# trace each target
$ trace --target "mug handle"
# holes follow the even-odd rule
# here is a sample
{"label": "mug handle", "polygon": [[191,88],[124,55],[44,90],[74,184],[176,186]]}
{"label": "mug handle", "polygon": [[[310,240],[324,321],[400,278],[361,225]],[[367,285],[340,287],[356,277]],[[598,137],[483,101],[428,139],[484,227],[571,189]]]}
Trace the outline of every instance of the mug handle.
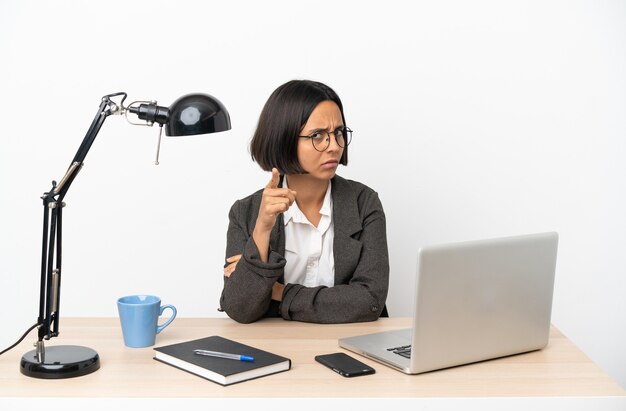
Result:
{"label": "mug handle", "polygon": [[176,308],[172,305],[167,304],[169,305],[165,305],[161,306],[159,314],[160,317],[163,314],[164,310],[168,308],[172,310],[172,314],[170,318],[163,324],[157,326],[157,334],[159,333],[172,322],[175,318],[177,314],[177,312]]}

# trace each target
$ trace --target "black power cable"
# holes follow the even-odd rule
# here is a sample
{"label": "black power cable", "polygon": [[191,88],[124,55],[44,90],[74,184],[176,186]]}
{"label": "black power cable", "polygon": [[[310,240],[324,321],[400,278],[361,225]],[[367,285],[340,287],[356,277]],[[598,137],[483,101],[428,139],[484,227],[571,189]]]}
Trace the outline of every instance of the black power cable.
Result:
{"label": "black power cable", "polygon": [[26,336],[36,327],[40,324],[36,323],[27,330],[22,336],[19,340],[9,347],[0,352],[0,356],[1,355],[10,350],[16,346],[22,341],[23,341]]}

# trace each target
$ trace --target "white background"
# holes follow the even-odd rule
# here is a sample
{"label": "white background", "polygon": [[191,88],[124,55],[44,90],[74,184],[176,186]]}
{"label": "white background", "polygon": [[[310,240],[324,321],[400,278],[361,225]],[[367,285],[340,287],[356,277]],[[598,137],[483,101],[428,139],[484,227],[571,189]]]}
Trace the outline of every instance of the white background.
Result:
{"label": "white background", "polygon": [[435,2],[369,1],[109,1],[105,2],[1,0],[0,11],[0,300],[2,304],[0,348],[12,344],[37,319],[42,222],[41,195],[65,173],[90,124],[103,95],[125,90],[131,100],[157,99],[162,106],[189,92],[206,92],[219,98],[230,111],[233,130],[215,135],[163,140],[160,166],[153,165],[158,128],[130,126],[121,116],[107,119],[65,201],[61,316],[116,316],[116,298],[131,293],[151,293],[178,307],[179,317],[222,316],[216,310],[221,289],[228,210],[233,201],[263,186],[268,178],[250,159],[247,146],[264,102],[277,86],[289,80],[305,78],[325,82],[337,91],[344,103],[348,125],[355,130],[348,167],[338,170],[342,176],[362,181],[378,191],[387,214],[391,272],[388,306],[392,316],[409,316],[417,249],[421,245],[554,230],[560,238],[552,322],[607,372],[626,388],[626,270],[625,167],[626,143],[626,6],[624,1],[439,1]]}

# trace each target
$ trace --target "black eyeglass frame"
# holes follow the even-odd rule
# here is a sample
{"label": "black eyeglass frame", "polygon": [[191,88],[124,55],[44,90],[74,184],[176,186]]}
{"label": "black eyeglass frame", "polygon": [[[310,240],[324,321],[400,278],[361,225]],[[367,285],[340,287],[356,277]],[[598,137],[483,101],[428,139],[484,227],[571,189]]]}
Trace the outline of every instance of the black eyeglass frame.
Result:
{"label": "black eyeglass frame", "polygon": [[[312,135],[304,136],[297,136],[300,138],[309,138],[313,146],[316,151],[323,152],[327,150],[330,145],[330,135],[333,135],[338,146],[342,148],[346,147],[350,144],[352,136],[353,130],[346,126],[342,128],[338,128],[331,132],[325,130],[321,130],[317,131]],[[315,134],[326,134],[326,144],[324,148],[320,149],[315,146],[314,137]],[[335,132],[339,131],[343,132],[344,138],[345,146],[340,143]]]}

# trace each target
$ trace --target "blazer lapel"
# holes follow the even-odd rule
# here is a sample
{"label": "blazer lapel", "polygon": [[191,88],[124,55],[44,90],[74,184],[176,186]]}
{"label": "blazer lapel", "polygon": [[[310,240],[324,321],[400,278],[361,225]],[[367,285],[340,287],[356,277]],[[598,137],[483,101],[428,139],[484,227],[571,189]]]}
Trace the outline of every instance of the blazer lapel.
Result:
{"label": "blazer lapel", "polygon": [[335,284],[345,284],[356,268],[359,260],[362,247],[361,242],[352,237],[362,230],[356,194],[352,190],[350,186],[346,180],[336,175],[332,181],[333,216],[334,232],[335,237],[333,250],[334,254],[335,272]]}

